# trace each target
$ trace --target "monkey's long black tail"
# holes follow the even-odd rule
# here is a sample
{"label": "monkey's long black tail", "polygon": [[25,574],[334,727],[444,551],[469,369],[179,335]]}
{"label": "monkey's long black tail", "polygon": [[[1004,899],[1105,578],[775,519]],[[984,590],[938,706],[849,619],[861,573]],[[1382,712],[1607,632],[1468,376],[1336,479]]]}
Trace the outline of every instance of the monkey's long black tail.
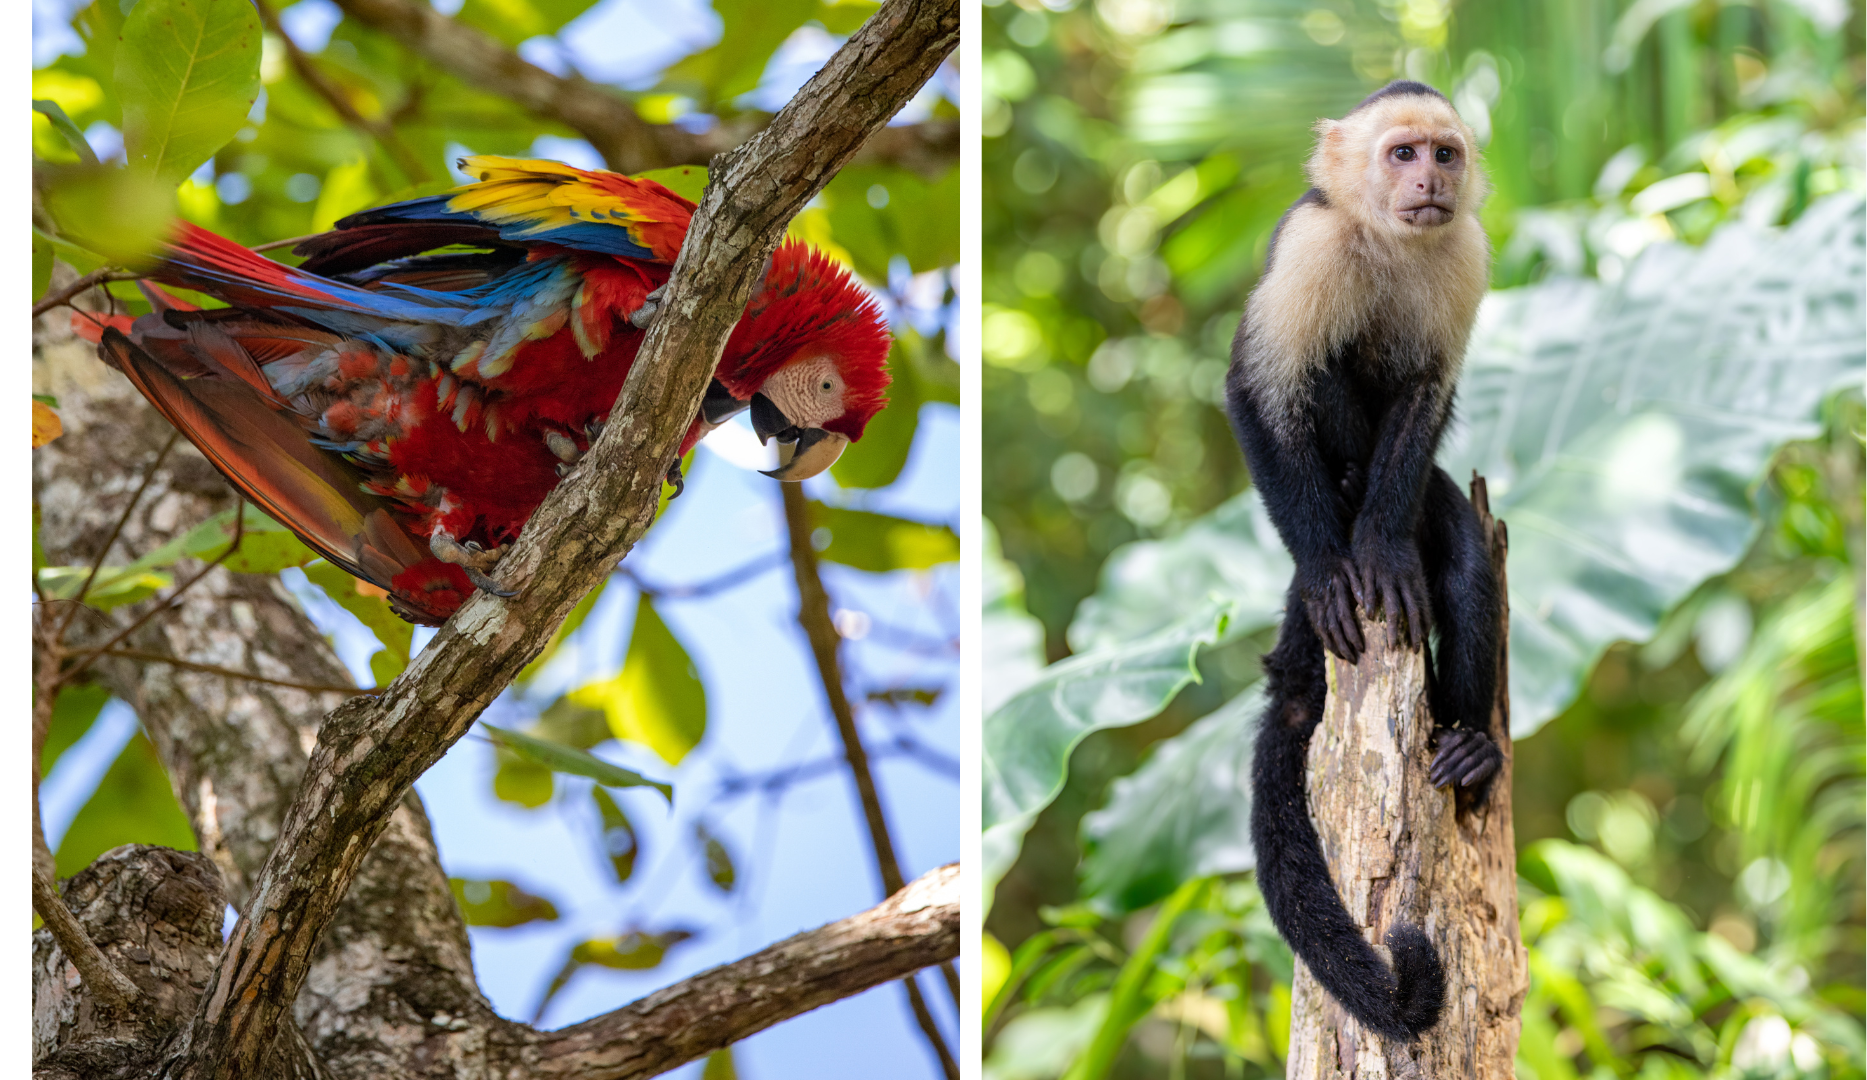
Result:
{"label": "monkey's long black tail", "polygon": [[1366,1028],[1392,1039],[1408,1041],[1437,1023],[1444,1005],[1445,976],[1432,942],[1418,926],[1394,925],[1385,939],[1395,962],[1391,970],[1362,934],[1339,898],[1307,808],[1305,793],[1307,743],[1321,714],[1321,694],[1283,686],[1272,655],[1266,658],[1271,677],[1271,702],[1260,724],[1255,752],[1252,830],[1257,860],[1257,879],[1273,922],[1324,989]]}

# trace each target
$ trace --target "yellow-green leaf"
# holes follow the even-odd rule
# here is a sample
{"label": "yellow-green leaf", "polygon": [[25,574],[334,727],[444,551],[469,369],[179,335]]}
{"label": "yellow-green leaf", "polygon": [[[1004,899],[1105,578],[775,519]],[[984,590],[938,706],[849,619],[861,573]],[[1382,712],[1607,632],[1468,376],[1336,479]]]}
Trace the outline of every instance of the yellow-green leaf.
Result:
{"label": "yellow-green leaf", "polygon": [[31,444],[34,449],[41,447],[63,434],[62,422],[56,412],[44,403],[33,401],[31,405],[32,412],[31,431]]}
{"label": "yellow-green leaf", "polygon": [[251,0],[141,0],[124,22],[116,69],[116,90],[124,105],[124,139],[131,168],[177,184],[234,137],[243,124],[260,88],[261,23]]}
{"label": "yellow-green leaf", "polygon": [[820,551],[822,559],[876,573],[904,569],[923,569],[959,559],[958,539],[951,529],[870,512],[831,507],[812,501],[811,510],[814,527],[829,532],[829,541]]}
{"label": "yellow-green leaf", "polygon": [[[148,265],[167,236],[174,219],[174,184],[139,172],[109,166],[97,167],[74,166],[44,171],[46,209],[57,224],[59,234],[112,263],[134,268]],[[85,271],[82,256],[73,265]]]}
{"label": "yellow-green leaf", "polygon": [[622,671],[615,678],[582,686],[568,695],[573,703],[603,710],[615,737],[647,746],[672,765],[678,764],[703,737],[706,726],[706,692],[686,652],[656,612],[650,598],[643,593]]}
{"label": "yellow-green leaf", "polygon": [[697,204],[703,195],[708,173],[705,167],[688,165],[651,170],[637,174],[638,178],[656,181],[675,193]]}
{"label": "yellow-green leaf", "polygon": [[531,763],[556,772],[587,777],[609,787],[649,787],[658,791],[672,805],[672,785],[644,777],[640,774],[613,764],[588,752],[482,722],[481,726],[495,743]]}
{"label": "yellow-green leaf", "polygon": [[320,587],[332,601],[358,618],[376,637],[383,649],[371,657],[371,669],[379,687],[385,685],[403,670],[410,659],[413,627],[394,613],[389,606],[385,591],[378,587],[358,580],[334,564],[321,560],[304,567],[307,578]]}
{"label": "yellow-green leaf", "polygon": [[639,850],[639,838],[630,820],[614,799],[600,786],[593,786],[591,790],[601,824],[603,853],[612,866],[618,883],[626,883],[632,875]]}
{"label": "yellow-green leaf", "polygon": [[500,879],[470,879],[449,877],[450,887],[468,925],[489,927],[508,928],[536,921],[555,921],[559,916],[558,910],[549,899],[531,893],[512,882]]}

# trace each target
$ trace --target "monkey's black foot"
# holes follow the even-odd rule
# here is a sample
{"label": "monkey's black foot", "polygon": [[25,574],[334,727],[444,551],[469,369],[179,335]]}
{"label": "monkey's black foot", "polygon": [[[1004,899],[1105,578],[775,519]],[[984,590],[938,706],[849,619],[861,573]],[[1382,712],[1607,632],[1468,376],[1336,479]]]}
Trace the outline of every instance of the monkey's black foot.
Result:
{"label": "monkey's black foot", "polygon": [[1418,552],[1410,541],[1391,544],[1379,541],[1359,541],[1356,545],[1352,586],[1356,600],[1369,615],[1383,614],[1387,623],[1390,647],[1420,647],[1426,643],[1430,622],[1430,595]]}
{"label": "monkey's black foot", "polygon": [[1488,783],[1501,766],[1503,759],[1502,751],[1485,732],[1465,729],[1446,729],[1439,733],[1437,751],[1428,776],[1436,788],[1452,784],[1466,789]]}
{"label": "monkey's black foot", "polygon": [[1354,566],[1346,558],[1309,569],[1298,568],[1304,579],[1299,591],[1312,626],[1327,649],[1351,663],[1357,663],[1365,645],[1355,613],[1355,596],[1353,582]]}
{"label": "monkey's black foot", "polygon": [[676,457],[669,467],[664,480],[674,487],[674,492],[669,496],[670,500],[680,497],[684,490],[684,478],[680,458]]}

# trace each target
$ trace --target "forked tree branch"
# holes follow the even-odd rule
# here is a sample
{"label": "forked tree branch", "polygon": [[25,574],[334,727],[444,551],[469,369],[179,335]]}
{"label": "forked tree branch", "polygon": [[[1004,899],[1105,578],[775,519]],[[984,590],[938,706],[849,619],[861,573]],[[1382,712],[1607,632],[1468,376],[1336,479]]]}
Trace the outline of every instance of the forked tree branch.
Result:
{"label": "forked tree branch", "polygon": [[481,593],[470,599],[396,680],[374,699],[351,699],[328,717],[272,853],[256,878],[249,902],[201,999],[181,1061],[166,1076],[227,1079],[261,1075],[273,1060],[319,942],[361,861],[416,778],[462,737],[482,711],[542,649],[570,611],[639,539],[653,520],[662,480],[759,273],[793,216],[920,87],[958,42],[958,0],[888,0],[798,93],[765,130],[712,164],[709,183],[670,279],[665,306],[633,365],[603,434],[579,468],[547,498],[495,572],[517,595],[507,601]]}
{"label": "forked tree branch", "polygon": [[[421,0],[336,0],[346,15],[397,40],[405,47],[471,85],[505,97],[539,117],[574,129],[594,146],[612,169],[629,173],[667,166],[702,163],[741,144],[756,127],[756,118],[723,123],[701,134],[674,125],[649,123],[639,116],[620,92],[578,77],[561,77],[532,64],[485,33],[445,16]],[[877,130],[860,150],[860,160],[893,162],[930,176],[942,172],[958,160],[958,122],[937,120]]]}

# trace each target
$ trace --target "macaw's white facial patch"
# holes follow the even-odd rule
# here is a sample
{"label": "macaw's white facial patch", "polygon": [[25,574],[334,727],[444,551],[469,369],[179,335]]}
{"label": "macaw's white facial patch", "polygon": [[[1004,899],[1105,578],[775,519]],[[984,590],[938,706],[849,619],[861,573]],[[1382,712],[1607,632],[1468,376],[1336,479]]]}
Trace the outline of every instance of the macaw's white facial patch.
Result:
{"label": "macaw's white facial patch", "polygon": [[845,385],[833,359],[828,356],[798,358],[781,368],[765,381],[760,391],[797,427],[818,427],[844,414]]}

